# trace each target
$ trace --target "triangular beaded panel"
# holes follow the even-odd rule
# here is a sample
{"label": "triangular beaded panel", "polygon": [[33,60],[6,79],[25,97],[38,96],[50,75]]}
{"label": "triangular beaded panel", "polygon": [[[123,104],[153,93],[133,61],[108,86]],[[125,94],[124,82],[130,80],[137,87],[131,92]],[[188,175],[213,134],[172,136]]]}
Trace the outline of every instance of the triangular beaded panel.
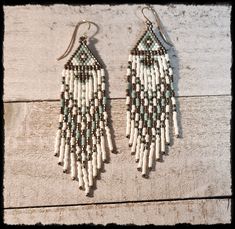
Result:
{"label": "triangular beaded panel", "polygon": [[67,63],[68,65],[83,66],[94,66],[94,65],[102,67],[101,66],[101,65],[92,53],[91,51],[85,43],[81,43],[80,45],[74,53],[70,59]]}
{"label": "triangular beaded panel", "polygon": [[137,44],[134,49],[140,51],[155,51],[159,50],[159,49],[162,45],[161,46],[160,42],[154,33],[151,28],[148,28],[144,33]]}

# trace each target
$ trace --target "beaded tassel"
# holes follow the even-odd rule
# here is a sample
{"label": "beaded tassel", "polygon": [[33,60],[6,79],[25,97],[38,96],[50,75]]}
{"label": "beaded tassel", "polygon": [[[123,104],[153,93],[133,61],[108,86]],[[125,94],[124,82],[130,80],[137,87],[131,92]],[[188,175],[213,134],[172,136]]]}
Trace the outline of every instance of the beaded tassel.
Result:
{"label": "beaded tassel", "polygon": [[90,191],[98,172],[107,158],[106,154],[104,133],[106,133],[109,149],[112,153],[113,149],[110,132],[107,120],[105,88],[105,73],[103,68],[88,48],[86,37],[82,36],[80,39],[80,45],[66,64],[62,73],[61,100],[61,106],[59,120],[59,126],[56,134],[55,149],[55,156],[59,156],[58,164],[63,166],[63,172],[71,172],[71,177],[73,180],[78,179],[78,187],[85,190],[86,195],[89,195]]}
{"label": "beaded tassel", "polygon": [[152,30],[152,25],[149,20],[147,23],[147,29],[132,50],[128,60],[127,77],[126,102],[127,107],[126,122],[126,137],[129,138],[129,145],[131,148],[131,153],[135,155],[136,162],[138,163],[137,169],[141,171],[143,177],[147,177],[147,168],[151,169],[153,165],[153,160],[160,160],[162,154],[164,154],[166,150],[166,145],[170,144],[169,124],[170,112],[172,112],[174,129],[175,136],[179,137],[179,132],[177,120],[177,114],[173,80],[173,74],[168,54],[166,50],[162,45]]}

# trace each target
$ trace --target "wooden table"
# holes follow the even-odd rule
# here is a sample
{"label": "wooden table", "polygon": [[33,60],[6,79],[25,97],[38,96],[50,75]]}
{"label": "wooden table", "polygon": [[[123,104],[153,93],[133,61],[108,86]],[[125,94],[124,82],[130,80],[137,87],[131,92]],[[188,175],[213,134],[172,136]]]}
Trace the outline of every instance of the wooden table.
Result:
{"label": "wooden table", "polygon": [[[4,219],[6,224],[34,224],[40,222],[44,224],[56,223],[63,224],[77,224],[84,223],[105,224],[110,223],[125,224],[132,223],[140,225],[145,224],[155,224],[159,225],[183,223],[200,224],[230,223],[231,218],[230,128],[231,110],[230,77],[231,57],[230,17],[231,6],[227,5],[154,5],[175,48],[170,50],[176,89],[181,135],[181,139],[173,139],[173,144],[163,162],[156,164],[155,170],[150,173],[149,179],[142,178],[131,155],[125,135],[125,94],[127,61],[129,52],[145,29],[140,9],[144,5],[84,5],[80,6],[56,5],[43,6],[37,5],[27,5],[23,6],[5,6],[4,67],[5,150],[4,179]],[[108,76],[107,85],[111,116],[112,133],[117,154],[109,154],[110,162],[104,166],[104,170],[97,181],[93,196],[89,198],[79,189],[77,181],[71,181],[70,175],[62,173],[62,168],[57,165],[57,158],[53,156],[54,141],[59,115],[59,98],[62,67],[66,60],[56,61],[66,48],[70,40],[75,24],[82,19],[94,21],[99,25],[99,31],[90,45],[92,49],[105,65]],[[79,45],[77,40],[75,46]]]}

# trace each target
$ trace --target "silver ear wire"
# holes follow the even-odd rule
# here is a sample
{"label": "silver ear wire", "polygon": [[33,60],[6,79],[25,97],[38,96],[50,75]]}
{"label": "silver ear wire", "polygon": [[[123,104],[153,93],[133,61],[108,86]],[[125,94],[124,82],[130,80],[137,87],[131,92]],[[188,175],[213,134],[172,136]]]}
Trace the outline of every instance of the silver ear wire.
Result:
{"label": "silver ear wire", "polygon": [[166,38],[164,30],[160,19],[156,11],[149,5],[145,7],[143,7],[141,11],[145,19],[147,20],[146,23],[149,24],[149,23],[152,24],[152,23],[144,13],[145,8],[146,9],[150,10],[153,14],[156,20],[157,26],[157,27],[162,38],[169,46],[173,46],[173,44]]}

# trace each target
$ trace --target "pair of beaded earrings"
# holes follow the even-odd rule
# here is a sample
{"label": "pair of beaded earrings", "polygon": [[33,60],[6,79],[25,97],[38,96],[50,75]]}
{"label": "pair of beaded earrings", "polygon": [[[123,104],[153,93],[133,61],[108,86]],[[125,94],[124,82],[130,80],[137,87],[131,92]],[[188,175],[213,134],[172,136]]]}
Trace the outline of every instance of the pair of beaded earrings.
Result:
{"label": "pair of beaded earrings", "polygon": [[[113,148],[106,108],[107,98],[105,92],[105,71],[101,64],[92,53],[87,44],[87,37],[86,33],[80,37],[80,45],[65,65],[62,74],[61,97],[61,106],[59,120],[59,124],[56,136],[55,147],[55,156],[59,157],[58,164],[63,166],[64,173],[70,172],[72,180],[78,180],[78,187],[85,190],[86,195],[89,195],[90,189],[94,184],[94,180],[102,166],[102,163],[107,161],[107,155],[105,145],[105,135],[107,136],[108,148],[113,153]],[[149,7],[143,7],[142,12],[146,20],[146,30],[130,53],[128,62],[127,73],[126,106],[127,104],[126,123],[126,137],[129,138],[129,145],[131,148],[131,153],[135,155],[135,159],[138,164],[137,169],[141,171],[143,177],[147,177],[147,170],[152,168],[154,160],[160,160],[161,156],[165,153],[166,145],[170,145],[170,136],[169,125],[170,111],[173,118],[173,122],[175,134],[178,138],[179,134],[177,119],[177,114],[173,80],[173,74],[169,58],[167,52],[153,31],[153,27],[151,21],[144,15],[144,9],[150,9],[153,13],[157,21],[159,33],[164,41],[169,45],[163,32],[159,17],[154,9]],[[75,41],[77,31],[80,25],[88,23],[90,29],[91,24],[96,25],[95,23],[83,20],[76,25],[70,44],[65,52],[58,60],[67,56],[71,50]]]}

